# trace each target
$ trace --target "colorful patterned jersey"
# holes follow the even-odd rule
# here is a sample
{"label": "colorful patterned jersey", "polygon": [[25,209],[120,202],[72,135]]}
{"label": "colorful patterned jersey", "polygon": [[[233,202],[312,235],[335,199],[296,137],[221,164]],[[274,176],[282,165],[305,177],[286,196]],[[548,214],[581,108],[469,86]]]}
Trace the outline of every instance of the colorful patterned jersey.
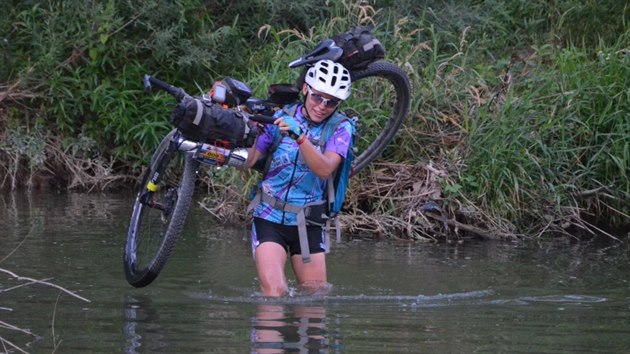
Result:
{"label": "colorful patterned jersey", "polygon": [[[261,186],[263,192],[291,204],[300,205],[322,200],[326,181],[320,178],[310,170],[299,152],[299,148],[295,140],[287,136],[283,136],[277,148],[273,153],[271,162],[267,173],[264,177]],[[325,146],[324,152],[332,151],[338,154],[344,159],[347,155],[352,131],[351,122],[343,121],[338,127]],[[254,216],[273,222],[288,225],[296,225],[296,214],[275,209],[268,204],[263,202],[254,209]],[[302,105],[299,105],[295,112],[294,118],[303,130],[307,132],[307,138],[313,142],[318,141],[323,131],[326,121],[316,125],[306,119],[302,114]],[[273,144],[274,135],[278,125],[266,125],[257,140],[255,148],[265,155]],[[288,114],[284,111],[280,111],[275,115],[279,117]]]}

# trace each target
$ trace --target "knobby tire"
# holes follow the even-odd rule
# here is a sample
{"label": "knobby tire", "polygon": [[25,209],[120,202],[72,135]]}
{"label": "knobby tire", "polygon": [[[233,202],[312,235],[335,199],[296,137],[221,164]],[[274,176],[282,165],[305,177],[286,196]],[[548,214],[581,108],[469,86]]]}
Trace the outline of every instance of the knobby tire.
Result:
{"label": "knobby tire", "polygon": [[[351,71],[353,87],[353,92],[347,105],[354,111],[352,98],[360,93],[359,89],[355,89],[356,86],[360,86],[365,79],[371,78],[378,79],[382,79],[392,87],[376,87],[376,95],[380,94],[381,90],[385,91],[393,89],[392,94],[391,101],[384,104],[392,111],[386,113],[388,117],[380,117],[386,120],[382,126],[378,126],[363,132],[359,131],[359,136],[364,135],[366,139],[370,139],[370,133],[375,134],[374,129],[379,131],[375,138],[372,139],[365,148],[359,151],[355,161],[353,169],[355,175],[361,171],[371,163],[374,159],[378,158],[392,140],[404,121],[408,113],[411,100],[411,86],[407,74],[400,68],[394,64],[380,60],[370,64],[364,69]],[[369,116],[372,107],[368,106],[365,112],[358,111],[359,122],[366,121],[375,118]],[[375,81],[375,84],[380,84],[380,81]]]}
{"label": "knobby tire", "polygon": [[[195,186],[196,172],[200,163],[189,154],[176,151],[171,147],[171,139],[175,131],[171,131],[163,140],[153,156],[149,168],[146,173],[135,201],[132,215],[128,231],[124,255],[125,274],[128,282],[135,287],[145,287],[155,280],[163,268],[171,255],[183,229],[191,202]],[[155,201],[171,205],[171,212],[167,213],[144,204],[141,200],[141,195],[146,192],[149,178],[157,172],[165,174],[158,184],[159,190],[154,194]],[[156,229],[151,228],[156,225]]]}

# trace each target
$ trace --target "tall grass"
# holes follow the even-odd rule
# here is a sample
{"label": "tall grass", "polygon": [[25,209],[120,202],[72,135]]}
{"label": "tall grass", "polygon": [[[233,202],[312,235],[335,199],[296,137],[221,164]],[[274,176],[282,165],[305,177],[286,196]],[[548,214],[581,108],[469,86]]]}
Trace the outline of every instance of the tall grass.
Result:
{"label": "tall grass", "polygon": [[[559,233],[577,220],[598,219],[610,225],[628,224],[629,164],[628,22],[630,7],[622,1],[523,0],[447,1],[342,0],[289,2],[277,0],[256,0],[247,2],[150,0],[141,2],[105,1],[50,1],[9,2],[0,18],[0,101],[0,172],[30,174],[50,168],[27,140],[44,141],[44,149],[67,152],[80,151],[73,157],[97,157],[109,162],[107,171],[116,174],[137,173],[169,126],[167,119],[174,100],[164,94],[144,95],[141,85],[142,75],[148,72],[197,94],[227,74],[251,84],[256,96],[264,97],[269,83],[294,82],[298,74],[285,65],[321,41],[356,25],[374,25],[374,32],[387,48],[387,59],[402,67],[412,80],[413,94],[410,116],[384,155],[384,161],[412,164],[434,162],[443,167],[447,175],[439,178],[442,190],[440,202],[452,208],[450,216],[459,216],[457,208],[473,207],[498,219],[509,220],[528,233],[536,234],[553,226]],[[238,182],[248,187],[253,176],[230,172],[213,173],[213,178],[227,186]],[[364,206],[391,205],[391,214],[418,206],[400,206],[394,200],[356,203]]]}
{"label": "tall grass", "polygon": [[606,220],[612,224],[618,224],[627,219],[630,188],[628,161],[630,154],[630,137],[628,89],[630,75],[629,32],[625,32],[613,46],[597,48],[589,53],[572,46],[555,50],[541,48],[529,59],[538,64],[524,72],[514,72],[514,79],[504,105],[496,112],[491,105],[485,106],[480,114],[469,119],[476,120],[469,133],[470,154],[467,159],[468,169],[464,180],[468,193],[475,196],[484,207],[511,219],[520,220],[522,225],[539,229],[545,221],[566,223],[567,216],[574,217],[582,210],[593,214],[592,219]]}

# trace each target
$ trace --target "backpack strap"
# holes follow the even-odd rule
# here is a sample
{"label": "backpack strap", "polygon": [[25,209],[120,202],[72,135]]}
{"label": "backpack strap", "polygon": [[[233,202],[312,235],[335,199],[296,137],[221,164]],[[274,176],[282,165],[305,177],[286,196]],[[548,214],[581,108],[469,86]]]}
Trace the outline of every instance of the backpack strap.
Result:
{"label": "backpack strap", "polygon": [[[303,263],[308,263],[311,261],[310,256],[310,250],[307,231],[306,227],[308,223],[307,222],[306,217],[315,206],[323,205],[324,201],[319,201],[302,205],[297,205],[289,203],[269,195],[263,192],[260,188],[248,208],[248,212],[253,209],[252,205],[257,205],[264,201],[275,209],[297,214],[297,223],[301,252]],[[326,250],[328,253],[328,246],[326,245]]]}
{"label": "backpack strap", "polygon": [[[318,144],[323,154],[325,146],[343,121],[351,121],[351,119],[344,115],[336,112],[327,122]],[[337,243],[341,243],[341,227],[336,213],[330,212],[329,217],[326,222],[324,232],[326,240],[326,252],[330,252],[330,232],[331,222],[334,222]],[[332,174],[328,176],[326,184],[327,188],[327,210],[331,210],[332,205],[335,198],[335,179],[339,177],[340,165]]]}

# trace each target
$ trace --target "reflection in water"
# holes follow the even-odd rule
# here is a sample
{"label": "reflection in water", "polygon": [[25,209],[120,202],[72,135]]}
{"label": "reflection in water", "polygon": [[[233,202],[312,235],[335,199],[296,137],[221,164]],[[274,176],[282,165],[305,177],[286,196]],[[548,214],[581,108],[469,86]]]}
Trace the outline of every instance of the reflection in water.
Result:
{"label": "reflection in water", "polygon": [[165,348],[166,344],[163,337],[160,333],[159,316],[157,312],[152,306],[150,298],[145,296],[137,296],[125,295],[124,322],[123,330],[125,338],[124,353],[155,352],[160,348]]}
{"label": "reflection in water", "polygon": [[[322,352],[338,353],[340,346],[338,332],[329,330],[330,323],[325,307],[311,304],[275,303],[258,303],[254,317],[250,317],[250,327],[251,353],[277,353],[294,352],[299,353]],[[173,348],[178,348],[182,345],[168,340],[166,334],[177,329],[170,325],[165,329],[166,319],[160,318],[159,310],[155,308],[150,297],[139,295],[125,295],[123,332],[124,336],[123,352],[127,354],[172,352]],[[199,341],[204,335],[212,337],[218,325],[207,322],[198,329]],[[210,312],[210,316],[225,324],[229,320],[225,313]],[[336,333],[332,339],[330,333]],[[224,330],[222,336],[227,334]],[[228,337],[235,335],[231,333]]]}
{"label": "reflection in water", "polygon": [[338,352],[330,350],[339,347],[335,340],[331,348],[328,327],[328,321],[325,308],[316,306],[273,304],[260,304],[255,317],[252,320],[252,331],[251,335],[252,347],[252,353],[283,353],[287,351],[303,353],[314,352]]}

